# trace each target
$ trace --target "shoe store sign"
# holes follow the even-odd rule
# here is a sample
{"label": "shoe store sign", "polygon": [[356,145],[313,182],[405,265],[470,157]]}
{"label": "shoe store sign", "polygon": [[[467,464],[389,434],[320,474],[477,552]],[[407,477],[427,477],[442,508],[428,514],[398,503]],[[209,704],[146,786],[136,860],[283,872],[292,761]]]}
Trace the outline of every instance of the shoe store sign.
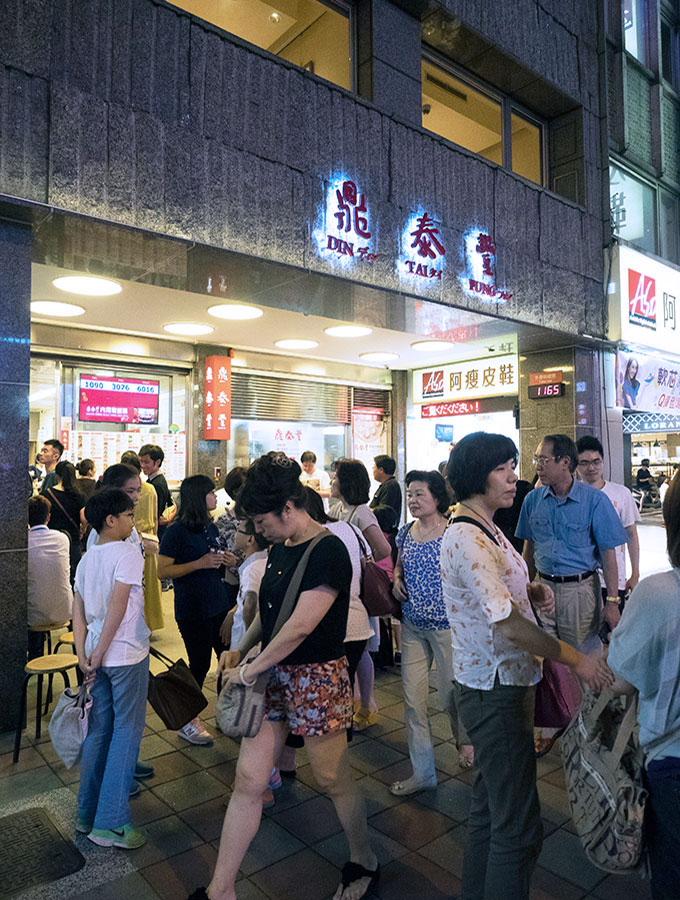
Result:
{"label": "shoe store sign", "polygon": [[513,395],[518,393],[518,357],[514,355],[487,357],[417,370],[413,374],[413,402],[417,404],[448,403],[487,397]]}
{"label": "shoe store sign", "polygon": [[612,270],[614,275],[609,284],[610,304],[610,339],[624,341],[647,346],[657,351],[678,352],[680,333],[678,322],[680,295],[680,271],[657,260],[623,245],[618,245]]}

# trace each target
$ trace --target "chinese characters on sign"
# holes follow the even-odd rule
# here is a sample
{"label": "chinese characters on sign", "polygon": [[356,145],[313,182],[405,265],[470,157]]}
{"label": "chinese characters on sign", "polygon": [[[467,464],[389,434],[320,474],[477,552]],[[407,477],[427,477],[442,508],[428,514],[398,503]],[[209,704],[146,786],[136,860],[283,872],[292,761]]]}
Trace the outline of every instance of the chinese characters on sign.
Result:
{"label": "chinese characters on sign", "polygon": [[446,251],[439,225],[429,211],[421,210],[410,216],[402,232],[401,239],[401,256],[397,266],[398,273],[401,277],[407,275],[422,279],[434,279],[441,282],[445,267],[445,259]]}
{"label": "chinese characters on sign", "polygon": [[469,296],[473,296],[491,302],[506,303],[513,295],[503,287],[498,286],[496,274],[497,252],[495,242],[489,233],[479,229],[473,229],[464,234],[464,247],[466,271],[459,276],[459,281],[465,293]]}
{"label": "chinese characters on sign", "polygon": [[205,367],[204,422],[204,440],[226,440],[230,438],[231,426],[231,356],[211,356],[206,358]]}
{"label": "chinese characters on sign", "polygon": [[529,374],[529,386],[540,385],[545,385],[563,382],[563,370],[554,370],[552,371],[544,371]]}
{"label": "chinese characters on sign", "polygon": [[359,188],[354,180],[339,175],[327,186],[325,204],[320,210],[317,225],[314,231],[314,239],[321,254],[325,258],[345,260],[358,259],[371,264],[379,257],[374,251],[373,230],[370,224],[370,215],[366,196]]}
{"label": "chinese characters on sign", "polygon": [[413,392],[414,403],[427,403],[435,398],[441,401],[456,401],[485,397],[500,396],[516,394],[518,390],[518,368],[516,355],[490,357],[455,363],[431,369],[414,371]]}

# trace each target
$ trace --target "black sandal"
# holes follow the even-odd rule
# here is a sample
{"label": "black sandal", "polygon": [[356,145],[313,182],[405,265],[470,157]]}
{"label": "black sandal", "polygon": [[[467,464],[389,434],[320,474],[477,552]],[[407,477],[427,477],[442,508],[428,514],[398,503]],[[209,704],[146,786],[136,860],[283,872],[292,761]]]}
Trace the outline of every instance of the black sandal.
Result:
{"label": "black sandal", "polygon": [[379,881],[380,873],[380,865],[378,864],[375,870],[371,871],[359,864],[349,860],[343,867],[341,873],[341,882],[343,889],[347,888],[353,883],[363,878],[370,878],[370,882],[362,896],[365,897]]}

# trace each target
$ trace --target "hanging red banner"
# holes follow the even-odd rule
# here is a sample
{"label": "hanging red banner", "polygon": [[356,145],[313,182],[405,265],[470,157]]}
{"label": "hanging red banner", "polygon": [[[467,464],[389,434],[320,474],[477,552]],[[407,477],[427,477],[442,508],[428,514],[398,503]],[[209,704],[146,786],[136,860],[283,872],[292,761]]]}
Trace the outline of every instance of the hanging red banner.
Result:
{"label": "hanging red banner", "polygon": [[204,410],[204,440],[228,440],[230,436],[231,414],[231,365],[232,361],[230,356],[206,356],[205,367]]}

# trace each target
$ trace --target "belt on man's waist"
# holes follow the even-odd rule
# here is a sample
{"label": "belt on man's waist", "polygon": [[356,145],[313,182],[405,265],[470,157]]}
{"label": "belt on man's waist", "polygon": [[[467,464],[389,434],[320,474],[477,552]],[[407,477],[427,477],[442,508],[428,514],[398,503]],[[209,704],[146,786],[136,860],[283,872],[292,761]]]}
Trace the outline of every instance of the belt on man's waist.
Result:
{"label": "belt on man's waist", "polygon": [[558,575],[550,575],[540,572],[537,573],[543,580],[559,583],[564,583],[581,582],[594,575],[596,570],[591,570],[587,572],[579,574],[562,576]]}

